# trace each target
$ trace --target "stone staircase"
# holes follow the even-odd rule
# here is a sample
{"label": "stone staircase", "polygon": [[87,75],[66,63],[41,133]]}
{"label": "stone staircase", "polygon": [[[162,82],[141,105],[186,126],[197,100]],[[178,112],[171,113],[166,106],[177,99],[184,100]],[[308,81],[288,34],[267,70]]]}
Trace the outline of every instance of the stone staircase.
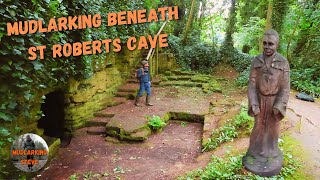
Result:
{"label": "stone staircase", "polygon": [[[135,68],[129,77],[126,82],[126,83],[118,87],[116,94],[115,92],[115,96],[112,100],[112,103],[109,103],[106,107],[106,108],[116,106],[124,103],[129,99],[134,99],[139,88],[139,84],[138,80],[134,77],[135,72]],[[94,114],[94,118],[91,119],[87,121],[86,126],[86,130],[88,134],[93,135],[106,135],[106,126],[110,121],[114,114],[106,113],[102,110],[95,113]]]}
{"label": "stone staircase", "polygon": [[[111,119],[115,114],[108,113],[108,107],[113,107],[125,103],[129,99],[134,100],[139,88],[139,82],[134,75],[136,70],[140,67],[138,65],[132,72],[128,79],[127,78],[126,83],[118,87],[117,91],[114,98],[112,99],[112,103],[108,104],[107,108],[104,109],[95,113],[93,118],[88,121],[86,125],[87,133],[93,135],[106,135],[106,126],[111,120]],[[154,76],[152,79],[152,86],[178,86],[195,87],[199,87],[208,92],[221,91],[220,88],[221,88],[219,83],[209,75],[197,74],[193,72],[190,72],[178,70],[168,71],[163,75]]]}
{"label": "stone staircase", "polygon": [[184,71],[178,70],[174,70],[172,71],[168,71],[163,74],[165,75],[160,76],[160,81],[159,86],[178,86],[193,87],[197,87],[202,88],[203,91],[207,93],[212,92],[221,92],[221,86],[212,76],[204,74],[198,74],[194,72]]}

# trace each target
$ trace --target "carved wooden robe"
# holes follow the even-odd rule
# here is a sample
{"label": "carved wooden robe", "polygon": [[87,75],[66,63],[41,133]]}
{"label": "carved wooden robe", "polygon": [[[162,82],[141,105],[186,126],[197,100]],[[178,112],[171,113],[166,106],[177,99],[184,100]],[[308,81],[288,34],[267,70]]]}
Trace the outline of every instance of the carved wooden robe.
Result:
{"label": "carved wooden robe", "polygon": [[[278,147],[279,127],[279,122],[285,115],[288,100],[290,91],[290,84],[289,65],[287,60],[276,51],[275,55],[268,60],[266,60],[263,54],[256,56],[252,61],[251,68],[248,91],[249,106],[248,113],[249,115],[255,117],[255,122],[254,127],[250,137],[250,143],[247,155],[267,157],[275,157],[279,155],[280,151]],[[260,113],[255,116],[252,109],[253,106],[258,106],[260,109]],[[274,114],[273,110],[274,108],[279,110],[279,114]]]}

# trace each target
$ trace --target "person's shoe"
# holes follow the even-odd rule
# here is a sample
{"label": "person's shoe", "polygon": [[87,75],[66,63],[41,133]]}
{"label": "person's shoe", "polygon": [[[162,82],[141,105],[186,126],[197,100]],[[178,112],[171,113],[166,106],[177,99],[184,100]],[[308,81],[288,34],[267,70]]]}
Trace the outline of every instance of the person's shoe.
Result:
{"label": "person's shoe", "polygon": [[139,104],[140,98],[140,96],[136,96],[135,103],[134,102],[135,106],[141,107],[140,106],[142,105]]}
{"label": "person's shoe", "polygon": [[150,103],[150,96],[147,96],[146,99],[146,105],[148,106],[152,106],[154,105]]}

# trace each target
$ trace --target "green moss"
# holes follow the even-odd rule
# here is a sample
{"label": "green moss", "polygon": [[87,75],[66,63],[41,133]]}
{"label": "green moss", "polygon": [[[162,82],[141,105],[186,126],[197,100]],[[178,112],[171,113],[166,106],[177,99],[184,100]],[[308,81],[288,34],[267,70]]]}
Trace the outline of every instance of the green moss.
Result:
{"label": "green moss", "polygon": [[126,139],[131,140],[138,141],[142,141],[146,139],[151,135],[151,131],[150,128],[147,127],[145,128],[144,129],[134,133],[131,133],[128,137],[127,135]]}
{"label": "green moss", "polygon": [[172,76],[174,74],[170,71],[167,71],[163,74],[167,76]]}
{"label": "green moss", "polygon": [[191,71],[184,71],[177,69],[179,70],[175,70],[171,72],[174,74],[179,75],[194,75],[195,73]]}
{"label": "green moss", "polygon": [[221,83],[219,83],[215,80],[210,80],[210,82],[202,84],[202,88],[205,93],[216,92],[222,92],[222,88],[220,84]]}
{"label": "green moss", "polygon": [[212,78],[206,75],[195,75],[197,76],[192,76],[191,81],[196,82],[206,83],[207,82]]}
{"label": "green moss", "polygon": [[49,158],[47,159],[51,160],[55,155],[58,151],[60,146],[61,142],[59,138],[55,138],[55,139],[51,145],[49,145]]}
{"label": "green moss", "polygon": [[166,113],[166,114],[161,117],[161,118],[164,122],[168,122],[171,118],[171,113]]}
{"label": "green moss", "polygon": [[192,114],[185,112],[170,112],[171,119],[174,120],[181,120],[193,122],[198,122],[203,123],[204,121],[204,117],[205,117],[204,115],[196,114]]}
{"label": "green moss", "polygon": [[307,172],[312,172],[312,167],[308,166],[307,163],[309,154],[304,150],[299,142],[289,135],[290,132],[285,132],[281,137],[281,141],[279,146],[283,148],[283,151],[285,155],[287,153],[293,155],[288,157],[285,156],[284,167],[288,166],[288,167],[292,166],[293,161],[295,161],[299,164],[299,168],[296,168],[296,170],[292,175],[288,176],[288,179],[307,179],[305,180],[311,179],[315,179]]}

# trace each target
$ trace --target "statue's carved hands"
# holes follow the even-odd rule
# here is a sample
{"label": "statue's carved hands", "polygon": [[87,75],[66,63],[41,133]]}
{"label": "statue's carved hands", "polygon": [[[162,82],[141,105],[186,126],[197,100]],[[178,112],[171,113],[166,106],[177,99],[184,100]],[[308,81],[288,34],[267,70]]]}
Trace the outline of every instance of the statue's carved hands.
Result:
{"label": "statue's carved hands", "polygon": [[260,109],[258,105],[253,105],[252,108],[252,110],[255,116],[259,114],[260,113]]}
{"label": "statue's carved hands", "polygon": [[280,111],[276,108],[273,108],[273,112],[275,115],[279,114]]}

